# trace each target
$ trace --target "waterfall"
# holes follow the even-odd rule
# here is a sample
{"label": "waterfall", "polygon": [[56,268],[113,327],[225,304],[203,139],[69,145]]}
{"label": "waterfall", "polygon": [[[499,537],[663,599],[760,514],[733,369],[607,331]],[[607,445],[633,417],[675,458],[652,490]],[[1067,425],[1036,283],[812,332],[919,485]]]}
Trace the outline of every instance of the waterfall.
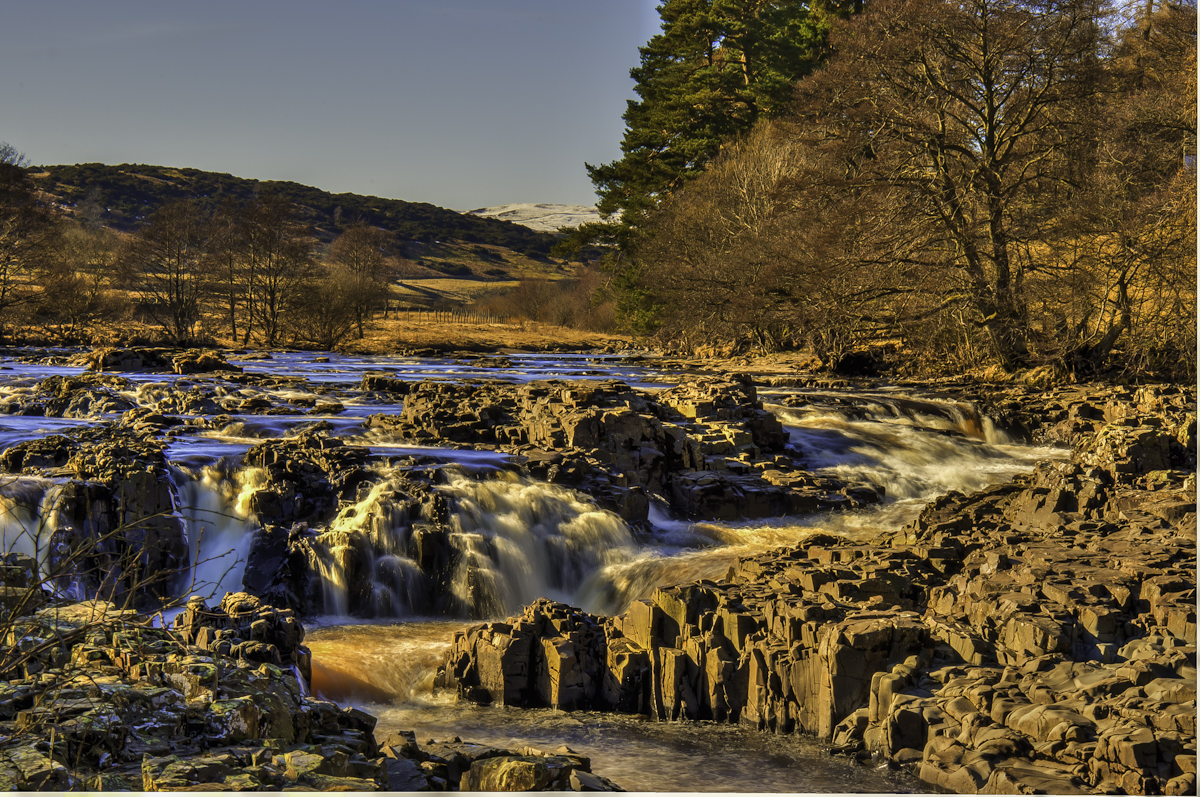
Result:
{"label": "waterfall", "polygon": [[402,470],[387,476],[356,503],[342,509],[326,530],[314,536],[310,564],[320,575],[324,615],[400,617],[437,611],[491,618],[503,617],[540,596],[569,601],[579,585],[600,566],[631,557],[634,543],[628,527],[616,514],[601,510],[571,490],[500,472],[487,479],[475,479],[463,472],[447,470],[447,481],[435,488],[446,500],[449,518],[445,527],[436,524],[436,519],[423,517],[406,490]]}
{"label": "waterfall", "polygon": [[50,565],[48,561],[49,548],[56,526],[56,508],[61,492],[61,484],[41,477],[5,476],[0,484],[0,544],[4,553],[19,553],[33,558],[38,564],[39,570],[43,576],[50,576]]}
{"label": "waterfall", "polygon": [[427,604],[430,581],[408,554],[412,525],[407,503],[400,498],[400,474],[392,473],[372,487],[368,494],[355,503],[340,510],[325,532],[316,536],[315,561],[322,580],[322,593],[325,615],[346,616],[352,612],[377,617],[402,617]]}
{"label": "waterfall", "polygon": [[970,405],[904,401],[893,404],[874,397],[869,404],[845,410],[822,406],[809,409],[773,408],[807,467],[817,473],[849,481],[867,482],[884,489],[887,498],[922,504],[949,491],[971,492],[1031,469],[1038,460],[1061,457],[1063,452],[1053,448],[1016,446],[984,416],[980,416]]}
{"label": "waterfall", "polygon": [[576,603],[590,612],[621,614],[632,600],[649,597],[656,586],[706,578],[721,580],[736,559],[770,548],[798,544],[816,533],[830,533],[871,542],[913,520],[928,501],[950,491],[973,492],[1031,470],[1038,461],[1065,457],[1064,449],[1014,445],[972,406],[874,397],[863,402],[829,401],[803,408],[771,407],[789,434],[791,444],[808,470],[850,483],[866,482],[884,489],[884,502],[854,511],[802,517],[784,517],[739,523],[691,523],[671,518],[663,506],[653,505],[650,518],[657,531],[654,547],[643,548],[637,555],[598,570],[580,587]]}
{"label": "waterfall", "polygon": [[243,468],[230,473],[222,462],[192,471],[181,467],[173,469],[172,476],[179,498],[179,513],[185,523],[191,561],[191,569],[180,592],[181,597],[199,595],[210,600],[219,600],[225,593],[240,591],[253,533],[258,526],[248,506],[253,493],[265,485],[266,471],[259,468]]}
{"label": "waterfall", "polygon": [[540,596],[570,602],[579,586],[598,568],[630,558],[635,544],[627,525],[615,514],[595,507],[571,490],[502,473],[489,480],[475,480],[459,474],[440,488],[452,498],[452,544],[461,552],[451,580],[454,594],[481,616],[505,616]]}

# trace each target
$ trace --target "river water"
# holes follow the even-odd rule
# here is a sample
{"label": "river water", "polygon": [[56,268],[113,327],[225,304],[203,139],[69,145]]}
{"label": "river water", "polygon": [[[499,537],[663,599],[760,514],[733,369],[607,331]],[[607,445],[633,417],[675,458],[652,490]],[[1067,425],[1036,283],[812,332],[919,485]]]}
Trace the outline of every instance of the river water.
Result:
{"label": "river water", "polygon": [[[656,369],[652,360],[580,355],[520,355],[459,361],[274,352],[239,361],[246,372],[274,378],[253,387],[216,378],[129,374],[121,399],[169,415],[176,391],[193,388],[250,405],[269,401],[273,415],[231,412],[217,428],[184,426],[167,448],[196,566],[180,593],[212,597],[240,588],[244,559],[256,524],[248,499],[262,482],[262,472],[237,464],[249,446],[267,439],[289,437],[321,423],[328,433],[379,456],[432,455],[454,470],[441,486],[454,510],[453,529],[463,545],[490,550],[487,615],[502,619],[536,597],[550,597],[596,613],[613,614],[664,584],[723,576],[737,557],[800,542],[813,533],[835,533],[866,541],[912,520],[926,502],[951,490],[969,492],[1029,471],[1038,460],[1063,457],[1064,451],[1013,443],[970,406],[924,398],[887,386],[857,393],[830,390],[762,389],[759,396],[783,424],[808,470],[884,488],[885,502],[864,510],[738,523],[692,523],[671,516],[664,503],[651,504],[652,534],[635,534],[617,516],[596,509],[586,496],[499,470],[506,457],[498,453],[402,445],[370,435],[364,424],[368,414],[401,412],[395,397],[359,390],[362,375],[376,372],[404,379],[501,380],[616,378],[650,391],[672,385],[679,372]],[[827,756],[813,740],[709,723],[658,723],[623,715],[460,705],[431,689],[434,670],[463,619],[419,616],[411,611],[415,564],[398,553],[407,518],[394,516],[385,477],[358,505],[343,507],[332,528],[371,529],[379,606],[371,622],[336,614],[307,620],[306,643],[313,652],[313,693],[360,707],[380,718],[378,733],[415,729],[419,740],[451,737],[503,746],[571,747],[592,759],[594,770],[635,791],[897,792],[921,789],[911,777]],[[6,549],[35,553],[52,518],[53,480],[20,478],[0,487],[0,529]],[[20,441],[115,419],[119,414],[72,419],[0,414],[0,450]],[[0,402],[14,409],[45,376],[82,373],[61,363],[31,364],[8,360],[0,372]],[[344,607],[345,586],[333,569],[326,576],[327,607]]]}

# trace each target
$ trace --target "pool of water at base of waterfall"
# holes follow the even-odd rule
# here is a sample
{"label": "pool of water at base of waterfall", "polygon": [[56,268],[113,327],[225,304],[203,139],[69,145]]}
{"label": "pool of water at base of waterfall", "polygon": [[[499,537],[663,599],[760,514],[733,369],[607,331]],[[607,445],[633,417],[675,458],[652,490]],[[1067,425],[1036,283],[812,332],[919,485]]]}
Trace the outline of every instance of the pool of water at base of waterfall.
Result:
{"label": "pool of water at base of waterfall", "polygon": [[591,760],[592,771],[609,778],[630,792],[908,793],[929,791],[909,773],[859,764],[846,757],[830,755],[815,739],[798,735],[774,735],[748,727],[707,722],[656,722],[642,716],[589,711],[570,712],[458,703],[451,693],[432,693],[432,675],[454,633],[469,623],[420,622],[383,624],[319,625],[310,629],[305,642],[313,651],[315,693],[344,705],[353,705],[379,718],[375,736],[381,740],[394,731],[415,731],[418,743],[453,738],[510,749],[531,746],[550,751],[564,744]]}
{"label": "pool of water at base of waterfall", "polygon": [[912,793],[928,790],[907,773],[861,765],[846,757],[829,755],[815,740],[795,735],[779,736],[744,727],[706,722],[655,722],[640,716],[593,712],[576,712],[453,704],[450,697],[446,702],[417,705],[364,704],[360,707],[380,718],[377,732],[383,737],[395,730],[415,730],[420,741],[458,736],[464,740],[511,748],[529,745],[550,751],[563,744],[590,758],[593,771],[610,779],[628,791],[656,792]]}

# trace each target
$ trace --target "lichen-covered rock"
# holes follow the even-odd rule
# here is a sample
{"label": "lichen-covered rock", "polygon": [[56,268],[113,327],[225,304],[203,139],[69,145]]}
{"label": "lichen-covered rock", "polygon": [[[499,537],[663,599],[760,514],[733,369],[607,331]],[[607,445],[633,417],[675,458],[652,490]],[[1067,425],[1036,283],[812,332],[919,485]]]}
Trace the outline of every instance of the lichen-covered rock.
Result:
{"label": "lichen-covered rock", "polygon": [[217,607],[209,608],[203,599],[191,598],[183,611],[174,619],[173,627],[187,644],[206,650],[236,656],[254,664],[268,664],[297,669],[307,682],[311,681],[311,653],[303,646],[304,628],[291,609],[276,609],[255,596],[243,592],[225,594]]}

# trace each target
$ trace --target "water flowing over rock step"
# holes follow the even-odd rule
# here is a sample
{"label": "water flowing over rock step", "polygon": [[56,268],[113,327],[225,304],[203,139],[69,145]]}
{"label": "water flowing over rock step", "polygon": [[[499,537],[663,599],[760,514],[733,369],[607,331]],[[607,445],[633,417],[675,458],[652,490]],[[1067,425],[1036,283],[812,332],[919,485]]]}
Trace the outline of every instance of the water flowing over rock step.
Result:
{"label": "water flowing over rock step", "polygon": [[[4,485],[5,499],[22,522],[6,533],[54,568],[58,554],[101,543],[112,549],[105,564],[72,588],[78,598],[100,593],[115,600],[131,590],[142,608],[172,598],[183,573],[194,572],[201,554],[196,538],[209,521],[190,517],[182,495],[198,480],[235,494],[208,514],[232,513],[255,525],[252,541],[233,544],[246,561],[244,581],[235,584],[306,615],[329,613],[381,616],[441,612],[490,617],[516,607],[502,596],[500,551],[510,536],[477,523],[464,529],[459,513],[463,490],[448,490],[444,458],[417,455],[383,456],[330,434],[328,423],[242,448],[235,474],[227,462],[218,476],[182,473],[166,459],[167,443],[200,430],[223,429],[228,416],[201,414],[185,422],[158,409],[216,411],[261,398],[228,398],[218,382],[190,380],[182,391],[150,383],[137,387],[137,397],[154,405],[126,408],[132,385],[124,376],[92,374],[42,379],[21,402],[63,402],[59,412],[125,411],[118,419],[10,446],[0,456],[0,464],[11,473],[36,478]],[[880,488],[811,474],[780,423],[764,409],[747,380],[704,378],[661,391],[636,390],[618,381],[533,381],[518,385],[424,381],[410,384],[401,415],[372,415],[365,442],[416,441],[435,435],[436,442],[499,451],[512,459],[497,466],[578,491],[639,529],[647,531],[650,496],[661,496],[678,514],[695,519],[743,519],[853,508],[880,501]],[[546,570],[565,584],[602,560],[604,548],[628,542],[628,531],[608,533],[590,543],[575,543],[563,529],[575,520],[559,515],[556,530],[538,534],[555,550]],[[233,373],[236,382],[288,385],[290,402],[306,401],[292,379]],[[516,430],[516,442],[500,442],[495,430]],[[270,413],[272,402],[264,398],[253,408]],[[440,426],[430,420],[445,415],[453,420]],[[134,573],[151,574],[143,584]]]}
{"label": "water flowing over rock step", "polygon": [[[378,433],[420,442],[437,440],[488,446],[527,457],[525,464],[534,475],[584,491],[631,523],[645,523],[649,509],[647,493],[665,496],[673,508],[690,519],[757,518],[858,506],[880,500],[880,491],[868,485],[849,485],[805,475],[780,423],[762,407],[751,381],[715,379],[694,380],[656,393],[634,390],[620,381],[537,381],[519,385],[429,382],[404,383],[405,401],[402,415],[372,415],[368,424]],[[377,388],[384,384],[370,376],[363,382]]]}
{"label": "water flowing over rock step", "polygon": [[[1195,393],[1166,387],[1100,388],[1079,386],[1038,395],[1016,388],[978,388],[975,392],[1036,438],[1076,445],[1072,463],[1044,466],[1028,479],[979,494],[942,498],[889,545],[855,545],[824,537],[779,556],[743,560],[730,578],[699,582],[686,596],[665,588],[618,619],[599,621],[605,646],[576,652],[587,630],[498,631],[485,657],[529,644],[523,671],[540,685],[536,701],[527,679],[519,699],[560,704],[598,699],[658,717],[716,716],[777,730],[827,726],[839,745],[914,764],[936,782],[983,777],[987,788],[1033,788],[1032,784],[1171,792],[1194,787],[1195,729],[1180,718],[1194,699],[1195,608]],[[27,544],[42,563],[5,568],[4,605],[26,614],[52,596],[20,586],[52,571],[58,556],[103,546],[76,575],[56,576],[55,589],[155,606],[175,599],[205,553],[195,548],[201,525],[181,497],[198,485],[220,497],[215,511],[239,517],[251,566],[235,580],[296,617],[322,613],[392,616],[416,610],[498,618],[558,584],[576,585],[630,538],[630,528],[597,505],[619,512],[638,532],[653,494],[687,517],[726,519],[872,503],[879,489],[807,471],[824,452],[778,424],[746,378],[698,378],[665,390],[636,389],[611,380],[506,385],[437,381],[380,384],[318,383],[300,376],[228,372],[220,377],[93,374],[24,381],[5,396],[10,413],[76,416],[82,425],[64,434],[10,446],[2,455],[6,548]],[[282,678],[306,659],[283,626],[200,622],[187,655],[279,668]],[[1083,715],[1059,735],[1015,717],[967,722],[947,705],[961,677],[996,687],[999,701],[1046,705]],[[891,413],[902,425],[941,413],[943,440],[978,439],[971,412],[876,395],[840,402],[837,424]],[[237,450],[237,462],[190,470],[168,460],[164,443],[198,434],[231,434],[252,415],[266,441]],[[412,443],[422,441],[502,450],[513,459],[483,479],[456,473],[441,459],[372,453],[371,441]],[[210,692],[208,662],[191,660],[176,680],[216,714],[183,713],[186,732],[250,713],[241,694]],[[98,636],[64,658],[71,667],[134,667],[158,645],[107,656]],[[67,729],[93,724],[95,694],[65,696]],[[1081,685],[1073,691],[1024,682],[1069,663]],[[507,573],[503,556],[531,559],[541,555],[545,582]],[[27,685],[58,677],[62,652],[17,674]],[[365,433],[329,417],[358,402],[354,410],[379,409]],[[540,528],[523,548],[492,523],[509,514],[521,530]],[[175,751],[152,740],[136,742],[155,756],[204,757],[183,743]],[[779,402],[803,413],[830,401],[809,396]],[[283,688],[269,671],[252,684],[255,695]],[[42,705],[30,702],[27,730],[50,720]],[[979,741],[986,730],[1005,736],[1002,756]],[[350,740],[357,725],[347,719],[328,732]],[[508,591],[513,582],[538,581],[530,597]],[[881,703],[883,675],[904,677]],[[827,706],[797,696],[821,693],[828,673]],[[340,763],[331,777],[358,777]],[[56,753],[42,743],[40,767]]]}
{"label": "water flowing over rock step", "polygon": [[[436,684],[472,702],[642,713],[661,721],[711,719],[777,732],[816,734],[839,751],[911,767],[924,781],[961,793],[1106,792],[1188,794],[1196,789],[1196,573],[1195,452],[1179,442],[1194,431],[1194,405],[1184,400],[1173,410],[1142,391],[1124,423],[1101,426],[1094,435],[1077,433],[1086,419],[1067,417],[1057,432],[1077,437],[1072,463],[1044,463],[1030,476],[968,496],[952,493],[930,504],[918,519],[887,540],[867,546],[832,537],[738,561],[724,580],[665,586],[618,617],[603,618],[551,600],[534,601],[519,616],[459,631],[436,677]],[[1148,438],[1144,429],[1175,429],[1175,435]]]}

